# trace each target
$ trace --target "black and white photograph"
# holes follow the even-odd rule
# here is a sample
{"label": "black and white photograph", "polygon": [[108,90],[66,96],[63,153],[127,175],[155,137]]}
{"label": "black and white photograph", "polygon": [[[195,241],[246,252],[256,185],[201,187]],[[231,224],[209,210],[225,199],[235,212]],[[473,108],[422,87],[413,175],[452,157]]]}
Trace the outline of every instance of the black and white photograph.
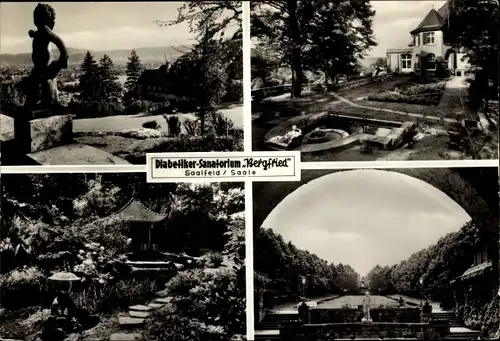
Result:
{"label": "black and white photograph", "polygon": [[301,182],[253,182],[254,268],[254,296],[255,340],[362,340],[400,339],[453,340],[498,339],[500,335],[499,322],[499,221],[498,168],[432,168],[303,170]]}
{"label": "black and white photograph", "polygon": [[182,2],[67,2],[42,3],[24,2],[1,2],[0,48],[2,165],[12,166],[33,165],[108,165],[145,164],[145,154],[152,152],[210,152],[239,151],[243,149],[243,86],[242,1]]}
{"label": "black and white photograph", "polygon": [[155,184],[147,183],[145,173],[61,173],[57,174],[2,174],[1,184],[0,299],[0,339],[26,341],[99,340],[104,341],[157,340],[241,340],[246,333],[244,187],[243,183]]}
{"label": "black and white photograph", "polygon": [[499,84],[498,79],[499,0],[395,1],[337,1],[255,1],[251,3],[251,45],[252,143],[254,151],[283,150],[300,150],[303,161],[377,161],[498,159]]}

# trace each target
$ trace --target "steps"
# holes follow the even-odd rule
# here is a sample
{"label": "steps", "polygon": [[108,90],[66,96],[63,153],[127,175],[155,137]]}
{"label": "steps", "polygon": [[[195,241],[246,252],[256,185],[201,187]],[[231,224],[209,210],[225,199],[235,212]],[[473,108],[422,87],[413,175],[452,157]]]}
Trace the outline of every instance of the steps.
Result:
{"label": "steps", "polygon": [[146,320],[154,310],[162,308],[171,304],[172,297],[158,297],[146,305],[138,305],[130,306],[128,312],[122,313],[119,314],[118,319],[119,325],[123,332],[115,333],[109,336],[109,341],[140,341],[145,340],[140,330],[144,327]]}
{"label": "steps", "polygon": [[293,321],[298,320],[298,313],[291,311],[289,312],[271,312],[267,314],[259,326],[259,330],[279,330],[281,324],[286,321]]}
{"label": "steps", "polygon": [[437,319],[444,320],[448,320],[450,323],[450,327],[462,327],[463,325],[460,319],[452,312],[445,311],[443,312],[438,312],[432,313],[432,317],[435,321]]}
{"label": "steps", "polygon": [[476,340],[480,334],[480,332],[478,331],[467,331],[465,332],[453,332],[445,337],[444,336],[444,340]]}

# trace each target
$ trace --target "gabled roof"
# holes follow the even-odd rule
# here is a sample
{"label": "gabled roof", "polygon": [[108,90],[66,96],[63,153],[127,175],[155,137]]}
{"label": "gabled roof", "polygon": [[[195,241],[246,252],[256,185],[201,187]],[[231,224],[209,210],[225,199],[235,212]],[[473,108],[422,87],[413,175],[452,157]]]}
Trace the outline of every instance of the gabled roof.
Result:
{"label": "gabled roof", "polygon": [[441,17],[445,19],[449,14],[449,1],[446,1],[445,3],[437,12]]}
{"label": "gabled roof", "polygon": [[161,214],[157,213],[148,208],[138,200],[133,197],[125,206],[111,216],[117,217],[123,220],[131,222],[146,222],[152,223],[159,222],[165,219],[168,216]]}
{"label": "gabled roof", "polygon": [[423,31],[430,30],[437,30],[442,28],[444,24],[444,17],[439,14],[436,10],[432,9],[430,11],[423,20],[411,33],[412,34]]}
{"label": "gabled roof", "polygon": [[144,70],[137,81],[138,84],[146,85],[159,86],[165,86],[169,85],[168,69],[166,65],[162,65],[159,69],[150,69]]}

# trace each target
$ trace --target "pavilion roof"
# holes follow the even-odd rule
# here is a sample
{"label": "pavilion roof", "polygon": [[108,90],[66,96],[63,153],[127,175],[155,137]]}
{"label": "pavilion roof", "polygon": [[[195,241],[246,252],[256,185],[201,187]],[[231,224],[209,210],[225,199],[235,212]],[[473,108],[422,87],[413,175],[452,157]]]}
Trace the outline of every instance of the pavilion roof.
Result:
{"label": "pavilion roof", "polygon": [[483,263],[473,266],[465,271],[459,278],[463,280],[467,279],[481,275],[485,271],[492,267],[492,262],[483,262]]}
{"label": "pavilion roof", "polygon": [[119,210],[112,215],[113,217],[117,217],[123,220],[131,222],[147,222],[152,223],[159,222],[165,219],[167,215],[157,213],[147,207],[141,202],[135,198],[133,198]]}

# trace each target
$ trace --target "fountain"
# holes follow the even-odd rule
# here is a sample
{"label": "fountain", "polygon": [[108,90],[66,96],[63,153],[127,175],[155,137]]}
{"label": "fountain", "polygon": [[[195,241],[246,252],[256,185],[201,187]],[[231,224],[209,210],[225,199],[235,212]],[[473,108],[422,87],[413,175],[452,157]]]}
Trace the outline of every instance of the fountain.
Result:
{"label": "fountain", "polygon": [[393,150],[400,147],[413,138],[416,133],[416,122],[391,121],[359,116],[352,116],[330,111],[293,118],[271,129],[265,136],[266,143],[271,150],[288,150],[292,149],[299,150],[303,153],[313,153],[327,150],[332,151],[340,151],[358,146],[362,144],[368,144],[374,147],[386,150]]}
{"label": "fountain", "polygon": [[297,321],[284,323],[280,331],[281,340],[301,340],[362,339],[369,340],[402,338],[411,339],[441,339],[451,332],[449,324],[422,320],[420,308],[416,307],[401,307],[397,303],[374,307],[374,302],[369,292],[363,292],[362,304],[355,308],[347,306],[336,308],[320,305],[310,309],[307,323]]}
{"label": "fountain", "polygon": [[268,140],[268,143],[276,145],[281,147],[285,149],[288,149],[292,147],[295,143],[299,142],[299,140],[302,136],[302,130],[298,129],[296,125],[293,125],[290,131],[283,135],[278,135],[274,136]]}

